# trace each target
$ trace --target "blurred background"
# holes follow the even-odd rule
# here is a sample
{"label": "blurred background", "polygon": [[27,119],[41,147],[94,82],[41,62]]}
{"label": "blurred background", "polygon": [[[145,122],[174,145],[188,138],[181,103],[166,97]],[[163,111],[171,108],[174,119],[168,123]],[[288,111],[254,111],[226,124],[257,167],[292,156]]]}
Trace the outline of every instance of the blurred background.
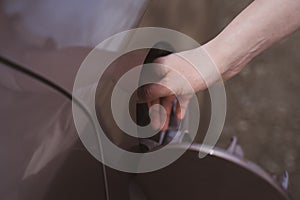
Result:
{"label": "blurred background", "polygon": [[[300,109],[300,56],[299,52],[300,42],[300,32],[297,32],[288,38],[275,45],[257,57],[237,76],[225,83],[227,95],[227,106],[228,104],[227,116],[223,132],[217,146],[225,149],[230,143],[231,136],[237,136],[238,140],[244,151],[246,159],[253,161],[271,174],[282,174],[286,169],[289,173],[290,177],[289,191],[294,199],[300,199]],[[152,0],[140,24],[141,27],[146,26],[156,26],[170,28],[185,33],[203,44],[211,39],[215,36],[240,12],[253,1],[247,0],[230,0],[225,1],[213,0]]]}
{"label": "blurred background", "polygon": [[[225,83],[227,95],[227,116],[223,132],[217,146],[224,149],[228,147],[232,136],[237,136],[238,140],[244,151],[245,158],[257,164],[271,174],[282,174],[286,169],[290,175],[289,191],[294,199],[300,199],[300,99],[300,56],[299,52],[300,42],[300,32],[298,32],[278,43],[254,59],[241,73]],[[119,7],[124,16],[133,16],[122,26],[121,22],[122,15],[110,16],[109,20],[99,17],[106,28],[93,26],[90,30],[85,28],[91,25],[84,20],[94,19],[93,15],[88,12],[78,17],[83,17],[79,24],[75,19],[70,20],[74,26],[80,25],[78,30],[65,28],[65,25],[57,30],[62,30],[64,39],[56,44],[50,37],[41,39],[25,32],[18,22],[23,19],[18,15],[11,15],[8,19],[11,23],[7,24],[1,21],[0,42],[0,52],[4,55],[9,51],[24,59],[20,61],[27,66],[36,65],[37,71],[45,74],[60,85],[73,86],[73,82],[77,69],[87,53],[87,50],[80,56],[74,56],[79,51],[70,49],[60,52],[61,46],[76,45],[95,45],[108,35],[100,35],[104,38],[96,38],[84,37],[80,44],[77,37],[87,30],[93,33],[95,27],[102,31],[103,29],[108,30],[110,35],[133,26],[140,10],[143,6],[143,1],[138,2],[136,7],[128,6],[126,1],[117,1],[125,4]],[[216,36],[239,13],[253,1],[249,0],[229,0],[225,1],[215,0],[152,0],[139,24],[140,27],[151,26],[170,28],[186,34],[203,44]],[[209,109],[205,92],[202,97],[204,112]],[[73,68],[62,68],[53,61],[66,61],[65,65],[73,66]],[[53,50],[62,58],[56,59],[46,53]],[[22,157],[24,153],[20,154],[16,151],[15,157],[21,159],[20,163],[27,164]],[[11,33],[20,31],[17,39],[6,39],[15,36]],[[56,156],[57,145],[53,139],[53,151]],[[41,64],[43,60],[50,60],[49,65]],[[35,12],[32,18],[33,24],[37,22]],[[61,140],[55,136],[61,146],[66,146]],[[82,10],[81,1],[75,1],[80,5],[77,10]],[[55,10],[64,13],[64,8],[58,9],[54,6]],[[29,1],[35,6],[39,1]],[[46,141],[50,141],[47,135],[43,135]],[[13,175],[20,176],[15,171],[11,170]],[[44,16],[43,20],[54,19]],[[0,142],[9,144],[3,138]],[[22,2],[5,0],[4,2]],[[35,10],[29,9],[29,15]],[[51,153],[49,160],[55,157]],[[10,157],[14,164],[14,155]],[[28,152],[29,159],[33,152]],[[45,154],[40,155],[45,161]],[[41,27],[42,33],[47,30]],[[9,186],[3,178],[2,182]],[[32,191],[36,191],[36,187],[32,187]],[[60,17],[69,23],[68,19]],[[113,17],[115,23],[110,23]],[[6,174],[9,180],[11,174]],[[17,169],[21,170],[18,162]],[[65,137],[63,133],[58,136]],[[38,63],[32,63],[32,59]],[[72,80],[66,81],[66,77]],[[12,182],[12,186],[18,185]],[[64,126],[61,131],[64,133]],[[4,13],[0,12],[0,17]],[[22,43],[24,39],[27,43]],[[1,73],[5,78],[5,73]],[[42,184],[37,181],[37,185]],[[70,44],[64,44],[70,41]],[[118,26],[114,25],[118,22]],[[56,33],[56,29],[52,30]],[[19,135],[15,135],[19,139]]]}

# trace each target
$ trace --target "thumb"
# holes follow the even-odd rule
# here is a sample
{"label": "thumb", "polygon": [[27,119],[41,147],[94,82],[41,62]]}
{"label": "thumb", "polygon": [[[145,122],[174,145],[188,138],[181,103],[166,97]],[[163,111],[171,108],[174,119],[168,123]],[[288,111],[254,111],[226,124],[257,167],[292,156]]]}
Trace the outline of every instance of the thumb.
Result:
{"label": "thumb", "polygon": [[179,102],[177,103],[176,110],[176,117],[179,119],[183,119],[185,115],[188,108],[189,103],[190,99],[193,96],[189,95],[184,95],[186,96],[182,96],[178,98]]}

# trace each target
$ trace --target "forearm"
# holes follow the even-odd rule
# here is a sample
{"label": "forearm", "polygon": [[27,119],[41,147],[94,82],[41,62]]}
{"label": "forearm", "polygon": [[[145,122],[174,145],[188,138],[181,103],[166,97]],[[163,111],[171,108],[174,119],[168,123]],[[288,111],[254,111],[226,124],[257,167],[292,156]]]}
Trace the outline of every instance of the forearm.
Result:
{"label": "forearm", "polygon": [[256,0],[242,12],[214,39],[205,45],[204,46],[220,70],[223,75],[229,69],[235,73],[239,72],[241,68],[249,62],[253,58],[270,46],[284,37],[292,33],[300,27],[300,0]]}

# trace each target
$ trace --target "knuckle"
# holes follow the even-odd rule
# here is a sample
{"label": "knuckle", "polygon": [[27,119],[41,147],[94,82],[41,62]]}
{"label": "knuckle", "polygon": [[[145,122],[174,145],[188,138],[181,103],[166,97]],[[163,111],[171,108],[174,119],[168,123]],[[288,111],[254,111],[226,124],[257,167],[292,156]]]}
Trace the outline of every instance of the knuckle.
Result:
{"label": "knuckle", "polygon": [[153,61],[156,63],[161,64],[165,64],[166,58],[164,57],[161,57],[157,58]]}
{"label": "knuckle", "polygon": [[152,95],[152,89],[150,85],[146,86],[144,86],[139,89],[138,92],[138,97],[143,100],[145,100],[149,99]]}

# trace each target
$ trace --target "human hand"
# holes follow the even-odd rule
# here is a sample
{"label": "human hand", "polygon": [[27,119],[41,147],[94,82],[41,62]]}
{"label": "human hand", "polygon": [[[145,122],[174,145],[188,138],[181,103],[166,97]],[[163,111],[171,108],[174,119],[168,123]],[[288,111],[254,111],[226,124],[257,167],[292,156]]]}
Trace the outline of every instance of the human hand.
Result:
{"label": "human hand", "polygon": [[[158,81],[155,83],[144,85],[138,91],[139,100],[142,102],[147,102],[151,118],[151,124],[154,129],[167,130],[175,98],[177,97],[176,113],[174,113],[178,119],[182,119],[184,116],[187,109],[190,98],[192,97],[194,93],[205,89],[207,85],[199,72],[199,69],[190,62],[195,57],[204,56],[205,59],[197,60],[197,65],[207,66],[209,69],[213,64],[203,49],[194,49],[192,50],[168,55],[154,60],[155,65],[150,66],[145,74],[147,76],[153,76],[149,73],[156,75]],[[153,106],[157,104],[162,106]]]}
{"label": "human hand", "polygon": [[[213,41],[203,46],[195,49],[194,49],[158,58],[153,62],[158,65],[152,67],[152,70],[159,80],[156,83],[144,85],[138,91],[139,100],[142,102],[147,102],[151,118],[152,119],[151,124],[154,129],[166,130],[168,126],[175,97],[181,104],[177,104],[176,111],[176,116],[178,119],[182,119],[186,112],[190,99],[196,92],[205,90],[208,87],[219,81],[227,80],[240,72],[246,64],[235,65],[232,63],[226,62],[227,58],[224,54],[220,53],[219,48]],[[152,106],[157,104],[162,106]]]}

